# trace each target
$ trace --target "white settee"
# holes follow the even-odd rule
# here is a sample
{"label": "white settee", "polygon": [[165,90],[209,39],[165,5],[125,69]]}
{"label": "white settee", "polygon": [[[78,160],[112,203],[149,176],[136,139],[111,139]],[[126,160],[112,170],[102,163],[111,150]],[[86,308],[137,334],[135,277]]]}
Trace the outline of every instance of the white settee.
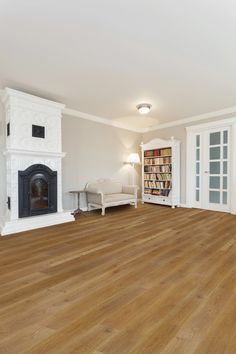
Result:
{"label": "white settee", "polygon": [[85,190],[87,193],[88,210],[91,210],[95,208],[102,208],[102,215],[105,215],[105,208],[115,206],[127,204],[134,205],[137,209],[137,196],[138,186],[122,185],[122,183],[117,181],[107,180],[101,180],[86,184]]}

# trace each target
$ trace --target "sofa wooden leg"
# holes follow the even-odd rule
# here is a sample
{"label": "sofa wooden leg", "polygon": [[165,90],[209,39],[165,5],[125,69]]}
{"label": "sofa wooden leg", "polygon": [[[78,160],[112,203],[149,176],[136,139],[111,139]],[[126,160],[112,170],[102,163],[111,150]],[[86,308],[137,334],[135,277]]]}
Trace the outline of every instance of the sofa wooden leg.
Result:
{"label": "sofa wooden leg", "polygon": [[101,215],[104,216],[105,216],[105,207],[102,207],[102,211]]}
{"label": "sofa wooden leg", "polygon": [[134,203],[135,208],[137,208],[137,201],[135,201],[135,205]]}

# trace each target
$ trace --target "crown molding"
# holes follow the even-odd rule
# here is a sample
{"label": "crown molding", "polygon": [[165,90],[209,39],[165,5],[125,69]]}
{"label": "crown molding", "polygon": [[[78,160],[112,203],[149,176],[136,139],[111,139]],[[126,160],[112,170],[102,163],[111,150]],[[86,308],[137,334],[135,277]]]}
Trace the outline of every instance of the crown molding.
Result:
{"label": "crown molding", "polygon": [[147,133],[148,132],[167,128],[172,127],[178,126],[186,124],[193,122],[200,121],[212,118],[215,118],[230,114],[235,114],[236,112],[236,106],[232,107],[231,107],[216,111],[206,113],[181,119],[159,124],[148,128],[143,129],[143,133]]}
{"label": "crown molding", "polygon": [[236,118],[235,116],[233,117],[221,119],[213,122],[207,122],[196,125],[193,125],[186,127],[185,128],[187,132],[197,131],[202,129],[211,128],[216,128],[221,127],[228,126],[232,125],[236,123]]}
{"label": "crown molding", "polygon": [[136,129],[127,127],[126,125],[116,121],[117,120],[109,120],[109,119],[96,116],[81,112],[73,109],[65,108],[63,111],[64,114],[80,118],[85,119],[119,128],[139,133],[146,133],[157,130],[188,124],[193,122],[206,120],[211,118],[215,118],[231,114],[236,114],[236,106],[231,107],[216,111],[206,113],[177,120],[171,121],[166,123],[162,123],[152,126],[148,128],[140,129]]}
{"label": "crown molding", "polygon": [[66,108],[64,108],[62,112],[63,114],[79,118],[92,121],[98,123],[108,125],[114,127],[131,131],[139,133],[143,133],[143,129],[139,129],[131,128],[127,127],[126,125],[119,122],[118,121],[105,118],[93,115],[78,111],[74,109]]}

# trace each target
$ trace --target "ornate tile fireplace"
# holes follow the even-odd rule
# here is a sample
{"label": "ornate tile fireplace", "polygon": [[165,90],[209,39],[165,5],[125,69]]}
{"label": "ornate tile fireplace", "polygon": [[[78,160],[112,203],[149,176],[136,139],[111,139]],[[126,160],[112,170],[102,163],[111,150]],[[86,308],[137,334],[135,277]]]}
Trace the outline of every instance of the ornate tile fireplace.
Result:
{"label": "ornate tile fireplace", "polygon": [[61,113],[64,105],[14,90],[6,88],[3,97],[3,102],[5,107],[6,121],[6,149],[4,153],[6,159],[7,179],[7,203],[3,227],[1,231],[1,235],[5,235],[13,233],[32,229],[67,222],[75,220],[70,212],[63,211],[62,204],[62,187],[61,183],[62,173],[61,160],[66,154],[62,152],[61,141]]}

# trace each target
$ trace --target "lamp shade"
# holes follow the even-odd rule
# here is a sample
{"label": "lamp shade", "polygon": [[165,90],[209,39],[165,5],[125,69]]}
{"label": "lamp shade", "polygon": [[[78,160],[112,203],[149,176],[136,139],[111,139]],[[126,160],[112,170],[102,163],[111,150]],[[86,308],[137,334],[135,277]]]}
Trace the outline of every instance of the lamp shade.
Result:
{"label": "lamp shade", "polygon": [[136,164],[140,163],[140,158],[138,153],[131,153],[128,158],[128,162],[132,164]]}

